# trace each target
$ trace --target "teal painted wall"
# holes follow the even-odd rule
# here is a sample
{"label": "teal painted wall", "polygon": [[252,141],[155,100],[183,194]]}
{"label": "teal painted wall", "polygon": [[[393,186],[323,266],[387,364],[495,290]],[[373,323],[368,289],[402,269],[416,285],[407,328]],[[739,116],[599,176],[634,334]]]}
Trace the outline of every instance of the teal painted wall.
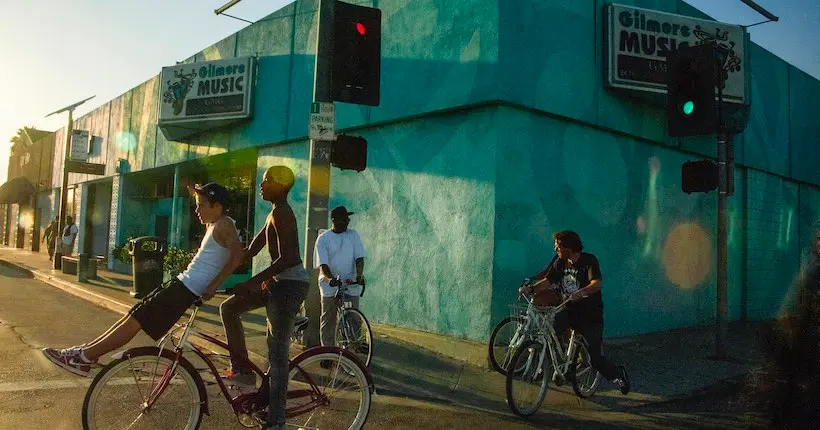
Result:
{"label": "teal painted wall", "polygon": [[753,45],[749,55],[752,69],[751,96],[753,101],[748,125],[743,135],[743,162],[750,167],[788,177],[791,171],[789,140],[789,65],[758,45]]}
{"label": "teal painted wall", "polygon": [[[350,226],[360,232],[367,254],[365,274],[368,280],[367,296],[360,305],[371,321],[404,326],[469,338],[482,338],[489,322],[494,202],[493,183],[495,178],[495,114],[493,110],[480,110],[370,129],[362,132],[370,147],[367,170],[361,173],[332,169],[330,207],[344,205],[355,213]],[[289,200],[297,216],[301,243],[304,237],[307,185],[308,142],[298,142],[261,149],[259,153],[257,184],[268,167],[282,163],[292,168],[297,178]],[[271,204],[257,200],[255,221],[257,231],[262,227]],[[254,271],[258,272],[271,262],[264,250],[254,260]]]}
{"label": "teal painted wall", "polygon": [[491,284],[493,256],[497,138],[499,127],[495,109],[482,109],[369,129],[361,133],[368,141],[368,169],[361,173],[332,169],[330,208],[343,204],[354,213],[350,226],[360,232],[368,257],[366,261],[367,293],[361,304],[366,315],[373,321],[411,327],[429,331],[476,339],[484,337],[490,322]]}
{"label": "teal painted wall", "polygon": [[[516,130],[515,135],[505,134],[499,141],[497,165],[495,237],[492,311],[494,322],[506,315],[522,279],[540,271],[553,255],[551,233],[565,229],[576,230],[581,236],[586,250],[598,256],[604,277],[605,329],[609,337],[712,323],[714,317],[716,232],[715,193],[685,195],[680,190],[680,165],[689,157],[677,151],[536,113],[512,108],[502,108],[498,121],[505,129]],[[731,198],[729,244],[733,262],[740,257],[741,231],[738,198]],[[730,277],[730,310],[735,319],[740,315],[742,271],[733,270]]]}
{"label": "teal painted wall", "polygon": [[790,173],[794,179],[811,183],[816,185],[820,184],[820,150],[820,121],[818,121],[818,112],[820,112],[820,81],[795,68],[790,66],[788,78],[789,84],[789,138],[791,153],[792,169]]}
{"label": "teal painted wall", "polygon": [[747,173],[747,232],[746,277],[748,292],[747,316],[751,319],[768,319],[776,316],[780,310],[799,268],[800,258],[798,235],[799,220],[798,189],[797,185],[780,177],[750,169]]}
{"label": "teal painted wall", "polygon": [[[360,231],[369,254],[367,274],[372,286],[362,307],[372,320],[476,339],[485,338],[493,323],[505,314],[521,278],[536,273],[551,255],[551,232],[569,227],[580,232],[589,250],[599,256],[605,276],[606,334],[616,336],[713,323],[715,312],[715,195],[684,195],[680,190],[680,163],[715,154],[714,138],[668,138],[663,106],[626,93],[611,91],[604,86],[604,0],[557,1],[439,0],[380,0],[355,2],[379,7],[383,13],[382,104],[377,107],[337,105],[338,128],[353,128],[370,142],[368,170],[359,174],[333,170],[330,204],[357,208],[352,227]],[[820,83],[752,43],[747,51],[752,113],[748,130],[736,139],[736,192],[730,202],[730,318],[763,318],[775,314],[790,274],[794,274],[807,227],[819,216],[820,152],[817,148]],[[282,162],[296,170],[297,182],[291,196],[303,241],[307,191],[307,126],[314,67],[317,0],[299,0],[188,58],[186,63],[248,55],[258,55],[258,75],[252,121],[198,136],[187,142],[169,142],[155,126],[159,79],[155,76],[77,120],[74,126],[92,129],[105,140],[91,160],[107,164],[106,175],[113,175],[117,159],[128,159],[132,173],[250,147],[260,147],[256,183],[267,167]],[[624,0],[622,4],[709,18],[679,0]],[[121,233],[144,224],[129,213],[143,204],[126,199]],[[257,200],[255,224],[259,229],[270,207]],[[770,260],[784,263],[776,271],[763,272],[762,264]],[[255,270],[270,264],[266,254],[254,259]],[[72,184],[94,178],[71,174]],[[62,159],[62,145],[56,145],[56,160]],[[52,178],[59,187],[59,163]]]}
{"label": "teal painted wall", "polygon": [[811,243],[812,233],[820,227],[820,188],[802,183],[799,188],[799,199],[798,240],[801,257],[801,261],[807,261],[811,248]]}

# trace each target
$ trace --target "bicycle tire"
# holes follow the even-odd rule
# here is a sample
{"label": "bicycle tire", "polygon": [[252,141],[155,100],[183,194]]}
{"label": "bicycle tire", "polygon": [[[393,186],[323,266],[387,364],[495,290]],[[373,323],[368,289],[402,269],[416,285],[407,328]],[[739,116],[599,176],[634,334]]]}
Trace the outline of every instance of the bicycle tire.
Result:
{"label": "bicycle tire", "polygon": [[[286,423],[292,426],[309,428],[360,430],[367,420],[371,406],[371,393],[365,367],[344,355],[342,348],[334,348],[340,352],[330,352],[326,350],[312,354],[309,353],[291,364],[288,381],[287,411],[295,410],[317,401],[315,398],[318,392],[339,397],[326,398],[328,404],[308,408],[307,412],[292,417],[290,413]],[[352,384],[344,383],[352,379],[358,383],[358,406],[352,420],[346,420],[342,418],[344,406],[356,400],[357,394],[347,395]],[[320,389],[319,383],[332,381],[331,388]],[[329,369],[322,366],[322,362],[330,362]],[[309,403],[299,400],[309,396],[311,397]],[[338,385],[332,382],[339,381]]]}
{"label": "bicycle tire", "polygon": [[[517,345],[513,345],[514,343],[518,344],[522,341],[516,337],[520,334],[524,319],[523,317],[519,317],[507,316],[498,323],[492,332],[488,342],[488,357],[492,369],[503,375],[507,374],[506,368],[516,349]],[[507,344],[504,355],[504,358],[500,360],[496,353],[495,343],[500,332],[510,323],[517,323],[517,326],[510,341]]]}
{"label": "bicycle tire", "polygon": [[[362,312],[354,308],[345,308],[339,321],[345,321],[345,325],[350,325],[351,318],[360,319],[366,329],[365,337],[366,347],[356,342],[352,345],[345,332],[346,327],[341,324],[337,324],[337,340],[342,348],[352,352],[359,357],[366,367],[370,367],[373,353],[373,339],[371,327],[369,322]],[[353,331],[353,327],[349,327],[349,331]]]}
{"label": "bicycle tire", "polygon": [[[591,357],[586,346],[585,342],[578,342],[575,351],[572,361],[569,366],[568,373],[572,382],[572,386],[573,390],[578,397],[584,399],[591,397],[595,394],[600,384],[602,376],[591,364]],[[584,364],[581,376],[578,375],[578,363]]]}
{"label": "bicycle tire", "polygon": [[[548,384],[553,373],[548,351],[544,351],[542,342],[534,340],[528,340],[518,347],[510,363],[515,370],[507,372],[506,379],[506,396],[509,408],[517,415],[524,417],[534,414],[541,406],[546,396]],[[518,377],[525,386],[534,382],[539,383],[539,391],[533,402],[528,405],[524,404],[521,395],[516,394],[517,390],[513,385]],[[545,353],[541,368],[536,364],[534,368],[532,363],[538,363],[541,352]],[[522,357],[525,360],[520,367],[518,364]]]}
{"label": "bicycle tire", "polygon": [[[141,402],[145,402],[143,393],[147,393],[148,388],[152,389],[169,367],[173,364],[175,356],[171,351],[152,347],[144,347],[125,351],[121,357],[112,361],[97,374],[87,392],[83,403],[82,412],[83,428],[87,430],[116,430],[115,423],[110,424],[104,419],[109,415],[117,416],[122,408],[135,410],[135,418],[126,421],[124,428],[143,419],[144,426],[129,427],[135,429],[143,428],[150,429],[176,429],[195,430],[199,428],[203,415],[207,409],[207,396],[202,379],[193,366],[181,356],[174,374],[180,377],[180,383],[171,382],[148,413],[143,414]],[[190,407],[187,417],[180,411],[181,407],[168,407],[165,401],[178,399],[187,392],[191,397],[181,404],[185,407]],[[130,401],[121,398],[110,404],[100,404],[101,396],[109,390],[119,398],[123,395],[134,398]],[[139,390],[139,383],[144,381],[149,384],[146,390]],[[169,393],[169,388],[183,387],[183,390],[173,390]],[[131,380],[135,382],[136,388],[130,385]],[[179,419],[183,420],[184,426],[179,425]],[[142,374],[146,376],[143,380],[138,379]]]}

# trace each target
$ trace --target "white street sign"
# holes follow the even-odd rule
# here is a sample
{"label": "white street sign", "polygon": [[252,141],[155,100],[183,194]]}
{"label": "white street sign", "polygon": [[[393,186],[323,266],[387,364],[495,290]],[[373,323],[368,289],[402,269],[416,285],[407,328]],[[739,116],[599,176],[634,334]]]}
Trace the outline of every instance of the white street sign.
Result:
{"label": "white street sign", "polygon": [[314,140],[329,141],[335,140],[335,126],[336,122],[335,115],[335,104],[320,102],[311,104],[311,110],[309,122],[309,138]]}
{"label": "white street sign", "polygon": [[85,130],[72,130],[72,133],[70,145],[70,160],[85,161],[88,159],[89,140],[89,131]]}

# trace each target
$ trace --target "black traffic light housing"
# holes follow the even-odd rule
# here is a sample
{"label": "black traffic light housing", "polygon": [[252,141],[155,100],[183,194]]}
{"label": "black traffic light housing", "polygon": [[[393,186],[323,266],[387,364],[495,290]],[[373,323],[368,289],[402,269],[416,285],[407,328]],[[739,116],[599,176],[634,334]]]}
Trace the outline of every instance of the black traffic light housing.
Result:
{"label": "black traffic light housing", "polygon": [[355,104],[379,106],[380,100],[381,10],[337,1],[334,4],[333,35],[333,52],[331,86],[331,100]]}
{"label": "black traffic light housing", "polygon": [[718,169],[718,165],[710,160],[698,160],[694,161],[688,161],[683,164],[681,169],[682,177],[682,191],[686,193],[701,192],[708,192],[717,189],[719,181]]}
{"label": "black traffic light housing", "polygon": [[355,170],[358,172],[365,171],[367,164],[367,140],[361,137],[341,134],[337,136],[336,140],[331,143],[331,155],[330,160],[332,165],[343,170]]}
{"label": "black traffic light housing", "polygon": [[670,136],[676,137],[714,134],[718,132],[718,103],[715,98],[718,79],[718,64],[714,48],[710,43],[702,45],[681,47],[667,55],[667,111],[668,131]]}

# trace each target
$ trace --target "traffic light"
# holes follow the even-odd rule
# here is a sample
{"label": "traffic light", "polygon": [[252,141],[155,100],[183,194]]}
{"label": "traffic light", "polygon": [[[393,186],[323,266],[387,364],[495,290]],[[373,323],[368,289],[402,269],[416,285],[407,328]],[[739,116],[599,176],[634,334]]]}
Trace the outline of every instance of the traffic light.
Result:
{"label": "traffic light", "polygon": [[334,101],[375,106],[380,104],[380,60],[381,38],[381,10],[337,1],[334,6],[332,78],[331,76],[331,98]]}
{"label": "traffic light", "polygon": [[360,172],[366,169],[367,161],[367,143],[366,139],[356,136],[349,136],[341,134],[337,136],[336,140],[331,144],[331,164],[343,170],[354,170]]}
{"label": "traffic light", "polygon": [[718,165],[710,160],[697,160],[683,163],[681,171],[682,175],[682,191],[687,193],[700,192],[708,192],[718,188]]}
{"label": "traffic light", "polygon": [[718,133],[718,111],[715,95],[718,73],[718,66],[713,46],[709,44],[702,45],[681,47],[667,55],[667,116],[669,135],[675,137],[702,135]]}

